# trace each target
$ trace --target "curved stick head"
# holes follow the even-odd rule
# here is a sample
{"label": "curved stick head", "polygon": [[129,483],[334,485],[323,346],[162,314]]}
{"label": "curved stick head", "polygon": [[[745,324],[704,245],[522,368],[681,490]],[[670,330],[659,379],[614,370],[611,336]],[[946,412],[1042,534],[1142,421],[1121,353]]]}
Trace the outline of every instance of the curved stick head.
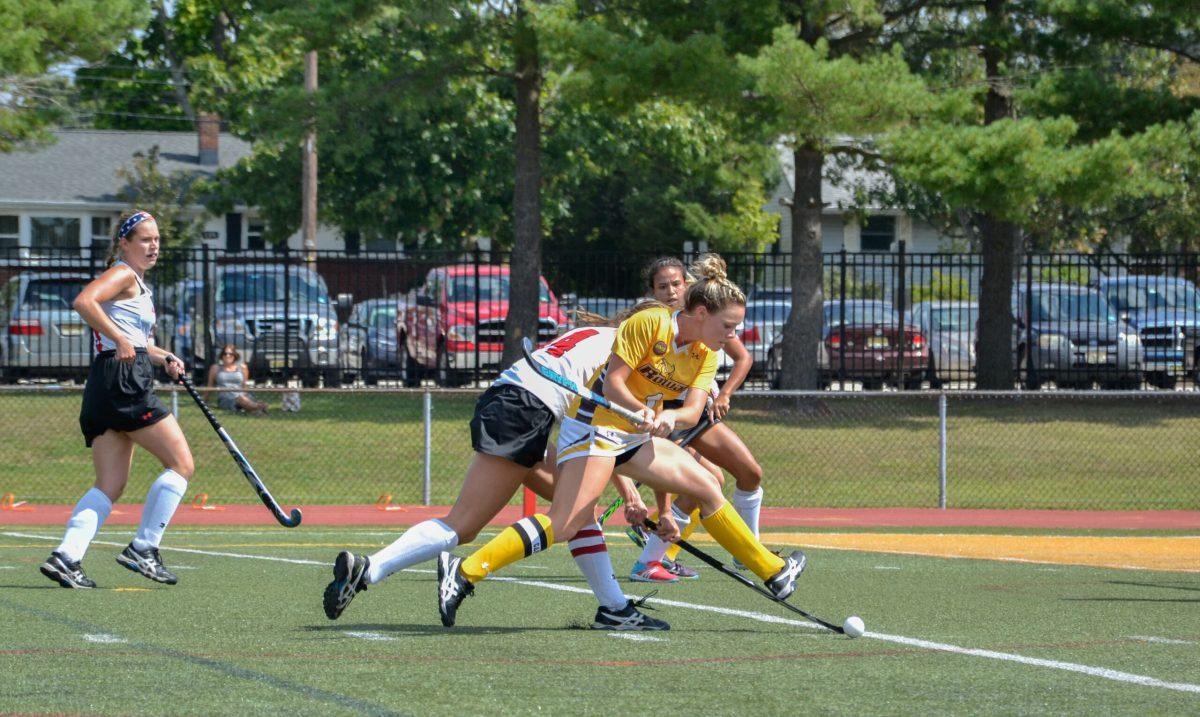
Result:
{"label": "curved stick head", "polygon": [[290,518],[284,518],[282,514],[276,515],[278,522],[285,527],[292,528],[298,526],[301,522],[302,518],[302,514],[299,509],[293,508],[290,513]]}

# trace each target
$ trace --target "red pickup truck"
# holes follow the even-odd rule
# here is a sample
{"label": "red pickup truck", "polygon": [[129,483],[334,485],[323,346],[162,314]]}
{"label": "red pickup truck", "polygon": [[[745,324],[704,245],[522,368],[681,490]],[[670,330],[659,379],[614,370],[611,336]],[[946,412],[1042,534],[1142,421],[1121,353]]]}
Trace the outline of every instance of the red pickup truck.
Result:
{"label": "red pickup truck", "polygon": [[[477,365],[481,375],[499,372],[502,353],[510,287],[509,266],[500,265],[455,265],[431,269],[397,325],[400,364],[406,385],[416,386],[423,375],[432,374],[438,386],[459,386],[471,378]],[[552,339],[569,329],[568,318],[544,279],[539,276],[540,290],[538,344]]]}

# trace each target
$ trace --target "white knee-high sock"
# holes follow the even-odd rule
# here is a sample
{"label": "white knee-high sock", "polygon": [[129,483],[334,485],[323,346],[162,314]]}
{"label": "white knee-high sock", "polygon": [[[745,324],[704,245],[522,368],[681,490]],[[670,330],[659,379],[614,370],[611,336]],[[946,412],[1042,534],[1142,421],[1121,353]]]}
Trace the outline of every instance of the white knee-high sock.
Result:
{"label": "white knee-high sock", "polygon": [[187,488],[187,480],[180,474],[170,469],[166,469],[158,477],[149,490],[144,504],[140,523],[132,546],[137,550],[142,551],[159,546],[163,533],[177,509]]}
{"label": "white knee-high sock", "polygon": [[[670,544],[665,542],[654,533],[649,533],[647,541],[639,560],[644,566],[652,562],[661,562]],[[690,515],[684,513],[673,504],[671,511],[681,532],[691,523]]]}
{"label": "white knee-high sock", "polygon": [[78,501],[68,522],[62,542],[55,551],[73,562],[78,562],[82,560],[90,543],[111,512],[112,502],[102,491],[93,487]]}
{"label": "white knee-high sock", "polygon": [[614,610],[623,608],[628,601],[616,581],[601,527],[597,522],[585,526],[570,539],[568,546],[574,559],[587,581],[598,601],[602,606]]}
{"label": "white knee-high sock", "polygon": [[755,537],[759,538],[759,519],[763,496],[763,490],[761,486],[754,491],[744,491],[736,488],[731,501],[736,511],[750,529]]}
{"label": "white knee-high sock", "polygon": [[392,543],[369,557],[370,563],[366,578],[369,584],[377,583],[399,570],[437,557],[440,552],[451,550],[458,545],[459,536],[441,520],[431,519],[413,526]]}

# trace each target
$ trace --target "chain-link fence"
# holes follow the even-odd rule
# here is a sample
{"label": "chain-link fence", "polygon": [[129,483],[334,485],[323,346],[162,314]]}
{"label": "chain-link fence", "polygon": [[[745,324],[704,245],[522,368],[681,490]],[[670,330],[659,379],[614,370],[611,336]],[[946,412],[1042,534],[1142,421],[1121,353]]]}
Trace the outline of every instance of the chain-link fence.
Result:
{"label": "chain-link fence", "polygon": [[[1200,480],[1196,480],[1194,438],[1200,431],[1200,397],[1191,392],[1035,392],[979,393],[964,392],[800,393],[747,392],[737,395],[728,423],[744,440],[763,467],[767,506],[1119,509],[1200,509]],[[390,493],[393,502],[447,504],[454,500],[471,454],[468,423],[478,392],[427,390],[301,390],[299,412],[279,411],[281,389],[256,391],[272,407],[265,417],[218,411],[220,419],[278,498],[285,504],[369,504]],[[0,408],[6,440],[0,444],[0,490],[33,502],[73,502],[92,479],[91,457],[78,431],[79,389],[52,390],[31,387],[0,390]],[[177,403],[179,417],[195,455],[197,468],[190,494],[207,493],[213,502],[252,503],[255,497],[210,427],[185,392],[164,387],[159,392],[167,404]],[[128,495],[139,500],[159,469],[151,456],[137,450]]]}
{"label": "chain-link fence", "polygon": [[[980,351],[1001,351],[1024,388],[1194,388],[1200,368],[1200,295],[1194,283],[1200,272],[1200,254],[1102,255],[1030,253],[1014,259],[1012,297],[999,310],[1011,315],[1011,332],[1003,329],[1001,346],[980,347],[978,337],[983,260],[978,254],[909,254],[901,241],[896,252],[823,254],[821,334],[812,352],[822,386],[839,390],[892,386],[904,390],[972,388]],[[500,368],[512,276],[508,252],[368,252],[222,251],[205,247],[166,250],[149,276],[157,307],[156,342],[185,359],[195,369],[198,384],[224,345],[234,345],[257,383],[298,379],[306,387],[373,384],[455,387],[490,381]],[[78,379],[85,375],[95,348],[92,333],[70,306],[84,284],[103,269],[107,246],[72,251],[0,250],[0,380]],[[641,270],[655,257],[649,254],[547,250],[542,257],[537,332],[544,341],[570,328],[581,310],[610,316],[647,293]],[[791,256],[771,253],[725,254],[731,277],[747,290],[749,301],[741,337],[754,360],[751,386],[772,387],[784,364],[783,337],[792,306]]]}

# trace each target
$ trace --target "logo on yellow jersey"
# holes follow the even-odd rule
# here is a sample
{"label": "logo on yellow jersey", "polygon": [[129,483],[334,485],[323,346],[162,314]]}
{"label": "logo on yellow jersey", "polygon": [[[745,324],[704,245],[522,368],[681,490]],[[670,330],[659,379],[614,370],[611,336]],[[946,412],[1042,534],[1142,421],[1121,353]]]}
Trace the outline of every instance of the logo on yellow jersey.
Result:
{"label": "logo on yellow jersey", "polygon": [[667,344],[663,341],[660,340],[655,342],[652,348],[654,355],[661,356],[665,355],[668,349]]}

